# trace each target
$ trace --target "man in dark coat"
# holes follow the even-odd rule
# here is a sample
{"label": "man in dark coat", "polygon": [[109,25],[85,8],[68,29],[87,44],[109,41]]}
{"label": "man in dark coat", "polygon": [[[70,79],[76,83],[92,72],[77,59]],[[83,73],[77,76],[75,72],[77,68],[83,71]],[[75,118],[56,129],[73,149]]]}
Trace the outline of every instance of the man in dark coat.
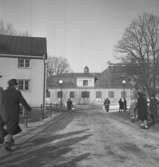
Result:
{"label": "man in dark coat", "polygon": [[155,94],[152,94],[151,98],[150,99],[150,108],[152,123],[155,124],[157,122],[158,118],[158,109],[159,101],[156,99]]}
{"label": "man in dark coat", "polygon": [[138,98],[136,107],[138,112],[138,119],[144,122],[141,124],[141,127],[145,127],[143,128],[148,129],[147,121],[148,117],[148,110],[147,112],[148,108],[147,101],[145,94],[141,92],[138,93]]}
{"label": "man in dark coat", "polygon": [[109,111],[110,102],[109,98],[106,98],[104,102],[105,109],[108,113]]}
{"label": "man in dark coat", "polygon": [[[0,87],[0,144],[2,144],[4,140],[4,137],[7,133],[4,128],[5,120],[6,122],[4,109],[3,98],[3,89],[4,88]],[[1,75],[0,78],[2,77]]]}
{"label": "man in dark coat", "polygon": [[67,109],[68,111],[72,111],[72,105],[73,107],[72,100],[69,98],[67,101]]}
{"label": "man in dark coat", "polygon": [[120,112],[124,111],[124,103],[122,99],[120,97],[118,104],[119,102],[119,112]]}
{"label": "man in dark coat", "polygon": [[12,79],[8,81],[8,88],[4,91],[3,96],[3,100],[5,108],[6,119],[6,123],[7,131],[8,134],[6,138],[5,146],[6,150],[11,150],[12,142],[14,141],[13,139],[13,135],[15,135],[21,132],[21,129],[19,125],[20,105],[21,103],[28,112],[29,110],[30,112],[31,108],[27,103],[23,97],[20,91],[16,89],[17,85],[18,85],[16,79]]}

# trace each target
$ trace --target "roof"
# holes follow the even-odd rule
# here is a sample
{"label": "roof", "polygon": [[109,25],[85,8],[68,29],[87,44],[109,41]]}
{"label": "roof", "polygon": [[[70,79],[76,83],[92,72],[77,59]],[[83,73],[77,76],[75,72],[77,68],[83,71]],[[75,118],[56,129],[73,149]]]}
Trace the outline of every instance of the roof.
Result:
{"label": "roof", "polygon": [[0,35],[0,51],[1,57],[4,56],[11,55],[9,56],[16,55],[33,56],[36,58],[43,58],[44,55],[46,59],[47,57],[47,53],[46,38],[34,37],[18,36],[4,35]]}
{"label": "roof", "polygon": [[101,74],[99,73],[62,73],[64,74],[59,74],[54,77],[59,77],[57,78],[65,77],[63,78],[67,77],[65,78],[70,77],[75,77],[76,78],[81,77],[85,77],[89,78],[87,77],[91,78],[94,77],[92,78],[97,77],[95,76]]}
{"label": "roof", "polygon": [[47,84],[48,88],[59,88],[59,80],[62,79],[63,81],[63,83],[62,87],[65,88],[77,88],[76,81],[77,78],[92,78],[94,79],[98,77],[96,76],[100,74],[98,73],[65,73],[57,75],[56,75],[48,78],[47,80]]}
{"label": "roof", "polygon": [[[95,86],[93,88],[101,89],[110,88],[123,88],[122,81],[122,77],[121,79],[119,73],[113,73],[108,69],[101,73],[65,73],[63,74],[50,77],[47,80],[47,88],[60,88],[59,81],[61,78],[63,81],[62,88],[80,88],[78,87],[77,87],[76,82],[77,78],[82,77],[80,78],[88,77],[92,78],[93,77],[95,82]],[[126,88],[130,86],[131,85],[126,84],[125,86]],[[86,87],[91,89],[93,87]],[[87,88],[85,87],[80,87],[83,88]]]}

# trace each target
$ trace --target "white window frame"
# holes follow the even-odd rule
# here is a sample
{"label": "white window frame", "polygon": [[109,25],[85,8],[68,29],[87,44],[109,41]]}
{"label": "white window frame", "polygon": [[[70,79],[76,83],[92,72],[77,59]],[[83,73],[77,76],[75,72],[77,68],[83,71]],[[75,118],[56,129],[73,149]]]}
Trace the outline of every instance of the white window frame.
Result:
{"label": "white window frame", "polygon": [[[18,68],[31,68],[31,59],[27,58],[18,58]],[[29,65],[27,65],[27,60],[29,63]],[[21,61],[21,62],[20,63],[20,61]]]}
{"label": "white window frame", "polygon": [[96,99],[101,99],[102,97],[102,92],[100,91],[96,91]]}
{"label": "white window frame", "polygon": [[[20,79],[16,80],[18,81],[18,89],[22,91],[29,91],[30,89],[30,80],[28,79]],[[20,89],[20,84],[19,86],[20,82],[22,82],[22,87]],[[28,82],[28,88],[26,90],[26,86]]]}
{"label": "white window frame", "polygon": [[81,98],[88,99],[90,98],[90,92],[88,91],[82,91],[81,94]]}

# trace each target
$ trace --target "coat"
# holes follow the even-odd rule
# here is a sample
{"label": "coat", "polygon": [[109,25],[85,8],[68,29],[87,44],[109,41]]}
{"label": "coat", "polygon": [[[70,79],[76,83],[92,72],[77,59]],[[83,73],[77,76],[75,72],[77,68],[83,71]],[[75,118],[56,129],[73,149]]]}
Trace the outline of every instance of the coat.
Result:
{"label": "coat", "polygon": [[147,120],[148,114],[148,110],[147,112],[148,109],[147,100],[145,96],[144,95],[140,95],[138,99],[136,107],[138,112],[138,119],[142,121]]}
{"label": "coat", "polygon": [[0,118],[4,123],[6,119],[5,116],[4,110],[3,97],[3,88],[0,87]]}
{"label": "coat", "polygon": [[105,99],[104,104],[105,106],[109,106],[110,104],[110,100],[109,99]]}
{"label": "coat", "polygon": [[150,111],[156,113],[157,113],[158,109],[159,101],[155,98],[151,98],[150,101]]}
{"label": "coat", "polygon": [[31,108],[27,103],[23,97],[20,91],[16,90],[14,87],[10,87],[4,91],[3,96],[3,100],[5,108],[6,120],[7,132],[10,134],[14,135],[20,132],[21,130],[19,126],[20,110],[20,104],[22,104],[26,110],[30,111],[31,109]]}
{"label": "coat", "polygon": [[119,109],[123,110],[124,108],[124,103],[121,98],[118,103],[119,103]]}
{"label": "coat", "polygon": [[69,100],[67,102],[67,108],[68,110],[72,110],[72,102],[73,101]]}
{"label": "coat", "polygon": [[7,133],[5,129],[4,130],[4,125],[6,121],[5,110],[4,111],[3,97],[3,90],[0,86],[0,138],[3,138]]}

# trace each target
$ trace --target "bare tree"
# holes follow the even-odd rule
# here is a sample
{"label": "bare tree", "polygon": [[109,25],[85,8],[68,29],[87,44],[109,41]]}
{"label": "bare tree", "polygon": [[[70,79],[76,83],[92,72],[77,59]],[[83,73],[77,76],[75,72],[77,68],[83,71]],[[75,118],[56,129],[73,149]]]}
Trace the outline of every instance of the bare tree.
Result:
{"label": "bare tree", "polygon": [[27,36],[31,36],[28,32],[28,31],[21,32],[16,30],[12,24],[10,23],[6,23],[6,25],[2,19],[0,22],[0,34],[7,35],[12,35]]}
{"label": "bare tree", "polygon": [[117,51],[121,53],[122,53],[122,61],[127,64],[128,69],[127,70],[131,76],[135,78],[138,83],[146,88],[147,88],[148,92],[151,90],[156,88],[156,83],[158,75],[157,70],[159,66],[159,53],[158,55],[159,47],[159,16],[157,16],[150,14],[145,13],[141,16],[140,16],[130,24],[130,26],[126,29],[124,34],[122,38],[119,42],[117,46]]}
{"label": "bare tree", "polygon": [[70,66],[66,58],[62,57],[49,57],[47,61],[47,72],[48,76],[52,76],[64,73],[67,73],[71,71]]}

